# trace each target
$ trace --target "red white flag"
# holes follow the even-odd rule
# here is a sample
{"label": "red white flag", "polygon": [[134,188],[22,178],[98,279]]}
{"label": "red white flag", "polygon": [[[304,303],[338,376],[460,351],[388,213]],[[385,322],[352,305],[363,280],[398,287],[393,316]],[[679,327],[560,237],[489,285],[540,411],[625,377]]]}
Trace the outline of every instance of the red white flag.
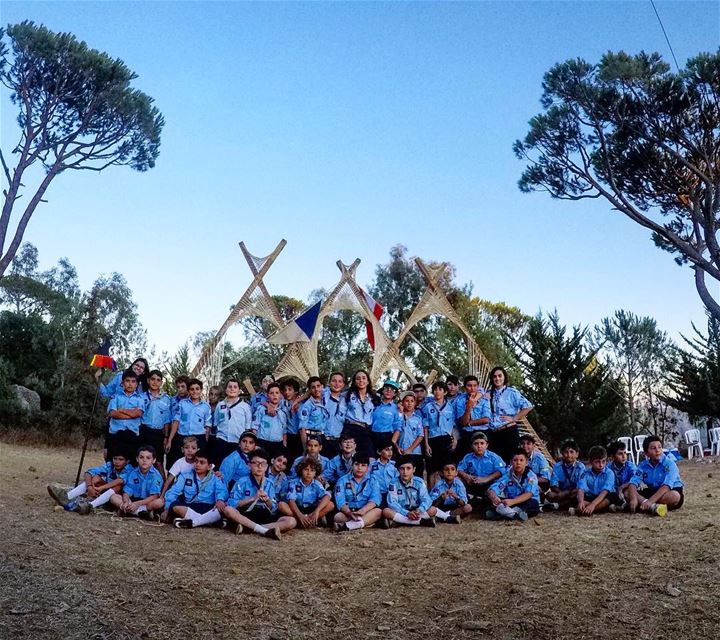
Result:
{"label": "red white flag", "polygon": [[[367,305],[374,317],[379,321],[384,311],[383,307],[366,292],[361,289],[360,290],[363,295]],[[366,319],[365,324],[366,324],[367,336],[371,348],[375,349],[375,342],[372,322]]]}

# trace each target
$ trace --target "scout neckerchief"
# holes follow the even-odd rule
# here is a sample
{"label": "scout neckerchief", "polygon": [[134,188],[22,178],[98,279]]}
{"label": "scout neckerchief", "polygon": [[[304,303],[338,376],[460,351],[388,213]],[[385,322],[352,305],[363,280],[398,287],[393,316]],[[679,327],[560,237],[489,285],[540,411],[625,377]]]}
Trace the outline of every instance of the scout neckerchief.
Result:
{"label": "scout neckerchief", "polygon": [[[254,476],[255,475],[250,474],[250,479],[253,485],[255,485],[258,489],[258,491],[263,490],[266,482],[266,476],[263,476],[262,482],[258,483]],[[247,511],[252,511],[258,503],[260,499],[257,494],[254,500],[247,508]],[[268,508],[263,500],[260,505],[261,508]]]}
{"label": "scout neckerchief", "polygon": [[493,398],[492,409],[492,413],[493,417],[497,417],[500,415],[499,410],[499,401],[506,390],[508,386],[503,386],[503,388],[499,390],[497,388],[493,388],[491,393]]}
{"label": "scout neckerchief", "polygon": [[226,403],[226,407],[229,421],[232,417],[231,409],[238,405],[242,401],[241,398],[238,398],[237,401],[230,405],[227,404],[227,401]]}
{"label": "scout neckerchief", "polygon": [[199,496],[201,492],[207,485],[210,482],[213,475],[211,471],[209,470],[204,478],[199,483],[197,474],[193,469],[193,480],[195,489],[195,493],[189,501],[191,503],[195,501]]}
{"label": "scout neckerchief", "polygon": [[361,484],[358,490],[355,489],[356,480],[354,476],[351,477],[350,488],[353,498],[353,502],[357,502],[358,497],[364,490],[369,480],[368,474],[366,473]]}
{"label": "scout neckerchief", "polygon": [[[400,483],[405,489],[408,503],[407,507],[409,511],[418,510],[420,505],[419,494],[419,489],[414,486],[414,478],[411,478],[408,484],[407,484],[401,480]],[[414,498],[411,500],[411,496]]]}
{"label": "scout neckerchief", "polygon": [[[356,398],[362,409],[362,422],[367,424],[366,420],[366,416],[368,413],[365,406],[368,402],[372,405],[372,400],[369,393],[366,392],[365,401],[361,400],[359,393],[353,392],[350,399]],[[374,406],[371,406],[370,415],[374,409]]]}

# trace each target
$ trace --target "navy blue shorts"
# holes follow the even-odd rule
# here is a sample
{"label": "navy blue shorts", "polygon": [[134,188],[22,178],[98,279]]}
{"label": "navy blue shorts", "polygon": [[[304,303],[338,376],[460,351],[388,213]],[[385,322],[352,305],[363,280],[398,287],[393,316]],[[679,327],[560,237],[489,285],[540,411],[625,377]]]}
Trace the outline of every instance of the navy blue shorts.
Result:
{"label": "navy blue shorts", "polygon": [[272,523],[278,520],[277,516],[265,508],[255,506],[253,509],[247,509],[247,507],[238,508],[239,513],[247,518],[256,524],[261,525]]}
{"label": "navy blue shorts", "polygon": [[183,500],[178,500],[169,505],[169,509],[172,513],[172,509],[177,506],[180,507],[186,507],[193,510],[195,513],[202,514],[206,513],[210,511],[215,508],[215,503],[198,503],[200,502],[187,503]]}

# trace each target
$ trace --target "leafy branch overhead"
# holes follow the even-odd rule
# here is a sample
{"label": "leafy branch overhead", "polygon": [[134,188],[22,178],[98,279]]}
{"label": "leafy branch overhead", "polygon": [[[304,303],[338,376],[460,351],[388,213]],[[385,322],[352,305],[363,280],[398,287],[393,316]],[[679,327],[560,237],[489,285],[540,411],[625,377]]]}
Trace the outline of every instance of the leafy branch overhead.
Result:
{"label": "leafy branch overhead", "polygon": [[691,264],[695,272],[695,285],[704,304],[715,317],[720,318],[720,302],[707,290],[706,275],[720,283],[720,246],[718,242],[720,199],[720,53],[703,53],[687,61],[685,69],[674,74],[659,54],[608,52],[596,66],[578,58],[556,65],[544,75],[541,103],[544,111],[530,120],[530,132],[513,146],[517,156],[528,163],[518,185],[523,192],[546,191],[556,198],[572,200],[602,198],[633,221],[650,230],[657,246],[676,255],[677,264]]}
{"label": "leafy branch overhead", "polygon": [[[0,150],[5,187],[3,208],[0,217],[0,277],[4,273],[18,250],[27,224],[51,182],[57,175],[68,169],[101,171],[112,165],[127,165],[138,171],[144,171],[154,166],[159,153],[160,137],[164,121],[152,98],[130,85],[138,77],[119,59],[114,59],[105,53],[92,49],[69,33],[55,33],[42,26],[26,21],[0,30],[0,82],[10,93],[11,102],[18,108],[17,122],[20,129],[19,141],[10,151]],[[14,206],[24,193],[23,175],[35,164],[43,165],[44,174],[16,223],[10,243],[6,245]]]}

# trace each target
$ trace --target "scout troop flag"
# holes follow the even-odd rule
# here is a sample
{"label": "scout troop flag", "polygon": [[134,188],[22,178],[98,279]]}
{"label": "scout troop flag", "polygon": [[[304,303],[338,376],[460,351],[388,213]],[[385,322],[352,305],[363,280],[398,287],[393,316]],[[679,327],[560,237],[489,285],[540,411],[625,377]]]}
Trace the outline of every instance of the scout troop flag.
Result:
{"label": "scout troop flag", "polygon": [[111,346],[110,336],[106,336],[93,357],[90,364],[91,367],[110,369],[114,371],[117,369],[117,365],[114,359],[109,354]]}
{"label": "scout troop flag", "polygon": [[[384,311],[383,307],[366,292],[361,289],[360,290],[364,297],[365,301],[373,316],[379,321]],[[373,325],[371,321],[366,319],[365,323],[366,325],[367,337],[371,348],[375,349],[375,343]]]}

